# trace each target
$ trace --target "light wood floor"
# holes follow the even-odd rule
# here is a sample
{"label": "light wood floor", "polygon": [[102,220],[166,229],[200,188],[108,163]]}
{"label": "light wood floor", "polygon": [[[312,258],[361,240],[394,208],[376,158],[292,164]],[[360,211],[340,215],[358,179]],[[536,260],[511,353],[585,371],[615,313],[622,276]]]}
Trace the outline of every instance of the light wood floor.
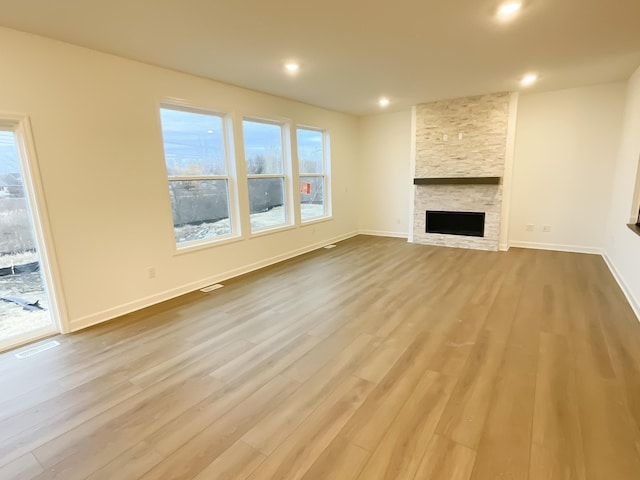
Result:
{"label": "light wood floor", "polygon": [[600,256],[513,249],[505,254],[410,245],[402,240],[361,236],[228,283],[225,288],[206,295],[198,292],[71,336],[57,337],[62,346],[20,361],[11,352],[0,355],[0,479],[224,479],[493,480],[544,479],[640,480],[640,326]]}

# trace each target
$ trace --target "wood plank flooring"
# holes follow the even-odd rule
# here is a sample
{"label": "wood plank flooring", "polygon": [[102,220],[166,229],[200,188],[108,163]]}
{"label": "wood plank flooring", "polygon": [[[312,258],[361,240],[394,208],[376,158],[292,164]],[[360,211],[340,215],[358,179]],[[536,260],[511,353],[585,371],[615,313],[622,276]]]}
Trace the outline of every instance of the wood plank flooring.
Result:
{"label": "wood plank flooring", "polygon": [[78,479],[319,480],[640,480],[640,325],[600,256],[516,249],[500,253],[409,245],[404,240],[361,236],[226,283],[226,287],[208,294],[196,292],[75,334],[56,337],[61,346],[21,360],[12,351],[0,355],[0,479]]}

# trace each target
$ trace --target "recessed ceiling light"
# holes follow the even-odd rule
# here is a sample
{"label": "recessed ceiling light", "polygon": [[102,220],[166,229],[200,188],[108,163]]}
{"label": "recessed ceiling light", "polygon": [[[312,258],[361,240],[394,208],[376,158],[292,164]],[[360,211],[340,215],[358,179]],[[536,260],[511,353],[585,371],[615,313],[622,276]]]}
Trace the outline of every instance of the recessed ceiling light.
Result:
{"label": "recessed ceiling light", "polygon": [[381,107],[385,107],[389,105],[390,101],[389,99],[385,97],[381,97],[379,100],[379,104]]}
{"label": "recessed ceiling light", "polygon": [[521,86],[525,87],[531,85],[536,82],[538,78],[537,74],[528,74],[523,77],[520,82]]}
{"label": "recessed ceiling light", "polygon": [[299,65],[296,63],[292,62],[285,64],[285,69],[289,72],[293,73],[298,71],[299,69]]}
{"label": "recessed ceiling light", "polygon": [[519,1],[510,1],[501,5],[498,10],[498,16],[503,19],[508,19],[520,11],[522,7],[522,3]]}
{"label": "recessed ceiling light", "polygon": [[212,134],[215,132],[212,130],[208,130],[207,132],[208,134]]}

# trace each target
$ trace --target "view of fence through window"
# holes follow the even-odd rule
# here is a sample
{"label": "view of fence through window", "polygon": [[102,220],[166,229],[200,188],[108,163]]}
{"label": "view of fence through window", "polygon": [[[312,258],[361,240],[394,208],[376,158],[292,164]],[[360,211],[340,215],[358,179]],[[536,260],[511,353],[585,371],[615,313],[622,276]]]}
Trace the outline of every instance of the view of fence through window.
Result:
{"label": "view of fence through window", "polygon": [[287,217],[285,191],[284,154],[282,132],[282,125],[249,120],[243,120],[243,128],[244,148],[248,181],[249,203],[250,209],[252,230],[273,227],[287,223]]}
{"label": "view of fence through window", "polygon": [[10,131],[0,131],[0,340],[51,325],[51,319],[48,302],[40,270],[40,265],[30,212],[14,133]]}
{"label": "view of fence through window", "polygon": [[[228,237],[236,233],[231,216],[240,208],[235,203],[233,167],[236,159],[230,157],[228,142],[232,139],[224,115],[193,108],[165,104],[160,110],[163,140],[176,244],[186,245]],[[290,158],[284,126],[276,121],[244,118],[242,122],[242,132],[251,228],[253,232],[292,224],[293,213],[288,211],[290,195]],[[299,162],[301,217],[303,221],[328,216],[327,135],[321,130],[301,127],[296,130]]]}
{"label": "view of fence through window", "polygon": [[298,155],[300,178],[300,191],[301,217],[303,221],[325,216],[327,214],[326,207],[325,189],[326,182],[324,142],[324,133],[321,131],[301,128],[297,128],[297,135]]}
{"label": "view of fence through window", "polygon": [[230,218],[229,180],[225,146],[224,119],[217,115],[199,113],[170,108],[161,108],[161,117],[165,156],[169,181],[169,189],[176,242],[180,243],[204,240],[233,233]]}

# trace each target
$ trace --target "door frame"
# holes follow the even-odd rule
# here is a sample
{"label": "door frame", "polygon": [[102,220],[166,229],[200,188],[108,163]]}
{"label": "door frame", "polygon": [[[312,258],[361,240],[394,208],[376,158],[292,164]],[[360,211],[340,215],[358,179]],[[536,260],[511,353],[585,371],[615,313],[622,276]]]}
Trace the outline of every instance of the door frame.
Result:
{"label": "door frame", "polygon": [[68,318],[59,269],[50,223],[48,211],[29,117],[25,115],[0,112],[0,129],[14,133],[26,191],[29,211],[32,219],[42,275],[49,302],[49,311],[52,321],[51,325],[0,341],[0,352],[59,332],[64,333],[69,332]]}

